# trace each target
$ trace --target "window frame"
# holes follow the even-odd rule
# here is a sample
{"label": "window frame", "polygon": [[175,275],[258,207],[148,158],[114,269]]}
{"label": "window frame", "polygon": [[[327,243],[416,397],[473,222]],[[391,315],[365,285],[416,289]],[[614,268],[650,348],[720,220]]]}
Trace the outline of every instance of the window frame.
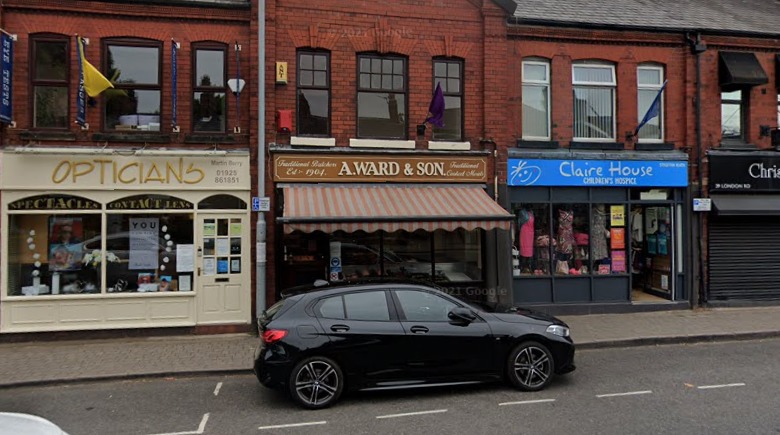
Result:
{"label": "window frame", "polygon": [[[321,319],[337,320],[361,322],[398,322],[398,313],[391,295],[387,289],[383,288],[370,288],[368,289],[353,291],[348,291],[336,294],[329,295],[325,295],[319,298],[310,306],[315,317]],[[364,293],[380,293],[384,294],[388,318],[379,320],[375,319],[358,319],[350,318],[345,296]],[[341,300],[344,317],[340,318],[326,317],[321,314],[321,307],[327,300],[340,297]]]}
{"label": "window frame", "polygon": [[[29,79],[30,93],[29,97],[30,117],[30,125],[32,129],[39,130],[51,130],[64,131],[69,130],[70,111],[71,89],[71,65],[70,61],[71,51],[71,41],[69,37],[55,34],[36,34],[29,37],[29,60],[30,70]],[[35,91],[37,86],[46,87],[64,87],[66,91],[67,104],[66,105],[66,125],[63,127],[42,127],[36,125],[36,93]],[[66,73],[66,78],[62,81],[48,80],[40,80],[36,79],[37,66],[36,57],[36,47],[38,43],[52,43],[50,42],[65,43],[65,51],[68,57],[66,64],[67,68]]]}
{"label": "window frame", "polygon": [[[580,142],[612,142],[617,140],[617,109],[616,111],[617,92],[616,65],[602,62],[593,62],[583,61],[581,62],[576,62],[572,64],[572,75],[571,79],[572,87],[573,104],[576,104],[576,88],[581,87],[595,89],[609,89],[611,93],[612,136],[604,138],[581,137],[576,135],[576,121],[574,117],[576,111],[574,106],[572,109],[573,123],[572,140]],[[612,81],[608,83],[604,82],[580,81],[575,80],[575,70],[579,67],[606,69],[610,69]]]}
{"label": "window frame", "polygon": [[[750,90],[747,88],[743,88],[732,91],[724,91],[720,88],[721,128],[721,142],[736,142],[740,143],[747,142],[746,129],[747,125],[748,105],[747,99],[749,96]],[[727,136],[723,135],[723,109],[724,105],[737,106],[738,104],[740,110],[739,123],[740,130],[738,136]],[[740,92],[740,99],[724,99],[724,95],[736,91]]]}
{"label": "window frame", "polygon": [[[665,70],[663,66],[650,64],[642,64],[637,67],[637,105],[639,102],[639,97],[638,95],[640,90],[653,91],[656,93],[662,89],[665,78]],[[661,95],[659,115],[659,127],[660,137],[651,139],[647,138],[641,138],[637,133],[637,142],[648,143],[663,143],[665,139],[665,95],[662,91]],[[643,84],[639,82],[639,73],[641,70],[658,71],[660,80],[659,84]],[[641,121],[645,114],[637,112],[637,125]]]}
{"label": "window frame", "polygon": [[162,127],[165,123],[163,110],[164,106],[163,80],[164,74],[163,70],[164,46],[162,41],[139,38],[107,38],[102,41],[102,63],[103,67],[101,72],[105,75],[107,79],[111,80],[110,76],[106,75],[109,68],[107,64],[109,57],[110,47],[115,46],[138,48],[156,48],[158,51],[158,70],[157,85],[143,84],[129,84],[111,82],[115,89],[132,89],[157,91],[161,94],[159,103],[160,109],[160,131],[121,131],[116,129],[108,128],[107,116],[106,112],[107,106],[105,99],[103,99],[102,116],[102,131],[110,133],[133,134],[163,134]]}
{"label": "window frame", "polygon": [[[301,48],[296,51],[296,94],[295,102],[296,106],[295,115],[295,124],[297,136],[303,137],[326,138],[332,137],[332,89],[331,66],[331,51],[309,48]],[[299,96],[302,89],[321,90],[327,91],[327,107],[328,113],[326,135],[301,133],[300,129],[301,124],[299,115],[300,105],[300,100]],[[300,84],[301,70],[301,55],[324,55],[326,58],[326,87],[315,86],[313,81],[311,86],[304,86]]]}
{"label": "window frame", "polygon": [[[453,64],[458,65],[459,71],[459,75],[458,79],[460,83],[459,92],[442,91],[445,98],[450,97],[456,97],[460,99],[460,124],[459,128],[460,134],[457,139],[436,139],[436,133],[437,127],[434,126],[432,130],[432,141],[463,141],[465,136],[464,130],[465,126],[465,89],[464,85],[465,75],[465,61],[459,58],[445,57],[434,57],[432,63],[432,88],[435,92],[437,82],[436,69],[436,63],[442,63],[446,65]],[[444,80],[449,79],[448,72]]]}
{"label": "window frame", "polygon": [[[356,56],[356,93],[355,115],[356,123],[355,127],[356,138],[361,139],[386,140],[408,140],[409,136],[409,64],[408,57],[392,53],[384,54],[373,52],[368,53],[358,53]],[[404,98],[404,134],[400,137],[372,136],[360,135],[360,123],[359,119],[360,109],[359,104],[360,94],[364,92],[369,93],[403,94]],[[376,90],[361,88],[360,83],[360,76],[361,72],[360,68],[362,59],[399,60],[403,61],[403,76],[404,82],[402,91],[390,91],[382,89]],[[369,72],[368,74],[372,75],[376,73]]]}
{"label": "window frame", "polygon": [[[220,42],[204,41],[199,42],[193,42],[191,45],[192,58],[191,66],[192,72],[191,105],[191,114],[190,131],[194,134],[228,134],[228,120],[229,106],[228,97],[231,93],[228,89],[227,83],[228,77],[228,45]],[[212,130],[204,131],[196,131],[195,128],[196,123],[194,114],[195,100],[195,94],[199,92],[202,93],[224,93],[225,97],[224,118],[224,129],[221,131]],[[224,82],[221,87],[215,86],[199,86],[197,74],[198,66],[198,59],[197,55],[199,50],[206,51],[221,51],[223,54],[223,72]]]}
{"label": "window frame", "polygon": [[[523,124],[522,114],[521,116],[522,140],[529,140],[550,141],[552,137],[551,130],[551,66],[549,61],[536,58],[531,58],[522,61],[521,68],[521,89],[527,86],[538,87],[546,87],[547,105],[546,109],[547,127],[548,136],[535,136],[526,134],[526,130]],[[525,65],[545,66],[546,79],[542,81],[538,80],[526,79],[525,74]]]}

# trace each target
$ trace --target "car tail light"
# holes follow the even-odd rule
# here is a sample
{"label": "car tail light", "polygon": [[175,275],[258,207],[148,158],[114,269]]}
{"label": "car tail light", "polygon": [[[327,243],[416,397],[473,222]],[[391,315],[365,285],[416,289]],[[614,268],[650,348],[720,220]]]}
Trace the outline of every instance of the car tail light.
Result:
{"label": "car tail light", "polygon": [[271,329],[263,332],[262,337],[264,343],[269,344],[275,343],[283,338],[287,335],[287,331],[278,329]]}

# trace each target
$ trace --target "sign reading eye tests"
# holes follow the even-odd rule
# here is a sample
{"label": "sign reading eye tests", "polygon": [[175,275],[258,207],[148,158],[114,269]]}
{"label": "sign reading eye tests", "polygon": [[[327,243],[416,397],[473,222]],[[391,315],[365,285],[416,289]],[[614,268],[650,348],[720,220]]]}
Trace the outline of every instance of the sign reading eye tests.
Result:
{"label": "sign reading eye tests", "polygon": [[626,187],[683,187],[688,185],[688,165],[686,161],[651,161],[629,160],[578,160],[532,159],[508,159],[508,186],[563,186]]}

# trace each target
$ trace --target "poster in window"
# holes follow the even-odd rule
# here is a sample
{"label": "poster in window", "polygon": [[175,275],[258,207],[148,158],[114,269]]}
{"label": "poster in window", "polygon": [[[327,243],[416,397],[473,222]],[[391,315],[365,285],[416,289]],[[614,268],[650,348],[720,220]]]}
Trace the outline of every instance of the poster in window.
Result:
{"label": "poster in window", "polygon": [[647,253],[651,255],[656,255],[658,250],[657,247],[658,247],[657,242],[657,236],[653,234],[647,236]]}
{"label": "poster in window", "polygon": [[666,234],[661,233],[657,235],[658,254],[661,255],[668,255],[668,238]]}
{"label": "poster in window", "polygon": [[232,220],[230,224],[230,235],[233,236],[240,236],[242,232],[242,223],[239,221]]}
{"label": "poster in window", "polygon": [[616,273],[626,273],[626,259],[624,250],[615,250],[611,252],[612,266],[612,271]]}
{"label": "poster in window", "polygon": [[231,262],[231,268],[230,272],[233,273],[239,273],[241,272],[241,268],[240,263],[241,263],[240,259],[232,259]]}
{"label": "poster in window", "polygon": [[83,255],[83,223],[81,218],[51,217],[49,223],[49,271],[72,271],[81,269]]}
{"label": "poster in window", "polygon": [[227,259],[221,258],[217,261],[217,273],[220,274],[228,274],[229,272],[229,263]]}
{"label": "poster in window", "polygon": [[610,228],[610,239],[611,249],[625,249],[625,228]]}
{"label": "poster in window", "polygon": [[611,217],[610,221],[612,227],[621,227],[625,226],[625,207],[622,205],[611,205],[610,208],[610,217]]}
{"label": "poster in window", "polygon": [[157,269],[159,264],[159,218],[130,218],[129,223],[130,227],[129,242],[129,259],[128,270],[140,270]]}
{"label": "poster in window", "polygon": [[208,276],[215,275],[216,273],[216,259],[214,258],[204,258],[203,261],[203,274],[204,276]]}
{"label": "poster in window", "polygon": [[203,223],[203,236],[212,236],[212,237],[216,235],[216,223],[212,221],[207,221]]}
{"label": "poster in window", "polygon": [[189,275],[179,275],[178,280],[178,287],[179,291],[191,291],[191,276]]}

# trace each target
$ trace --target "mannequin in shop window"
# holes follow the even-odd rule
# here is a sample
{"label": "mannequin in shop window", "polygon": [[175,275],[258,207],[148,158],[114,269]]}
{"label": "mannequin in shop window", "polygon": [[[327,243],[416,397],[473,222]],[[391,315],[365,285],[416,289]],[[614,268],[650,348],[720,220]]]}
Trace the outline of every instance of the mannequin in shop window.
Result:
{"label": "mannequin in shop window", "polygon": [[558,216],[557,241],[555,269],[557,274],[568,274],[571,265],[569,264],[576,244],[573,228],[574,210],[562,208],[558,210]]}
{"label": "mannequin in shop window", "polygon": [[535,219],[533,211],[529,205],[525,205],[518,213],[519,243],[520,265],[522,273],[529,273],[531,272],[534,243],[534,231]]}
{"label": "mannequin in shop window", "polygon": [[601,264],[610,264],[609,260],[608,239],[610,235],[607,226],[608,215],[607,214],[605,204],[600,204],[596,206],[593,214],[591,247],[594,263],[594,268]]}

